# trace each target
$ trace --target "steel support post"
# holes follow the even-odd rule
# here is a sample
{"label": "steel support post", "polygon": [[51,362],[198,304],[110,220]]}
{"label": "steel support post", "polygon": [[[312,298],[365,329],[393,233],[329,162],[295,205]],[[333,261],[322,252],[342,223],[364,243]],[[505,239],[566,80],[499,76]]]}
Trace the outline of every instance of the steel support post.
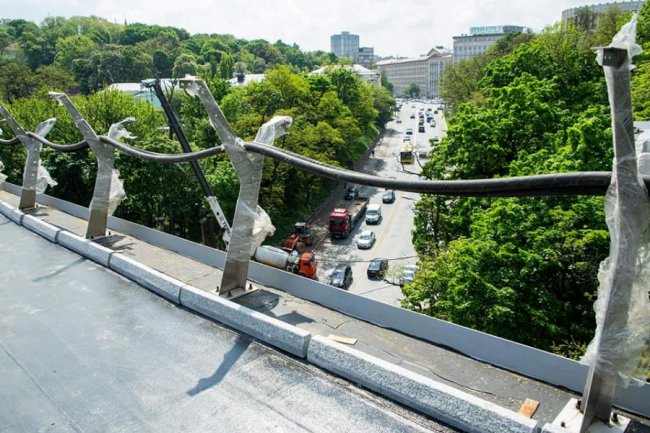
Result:
{"label": "steel support post", "polygon": [[[19,205],[19,209],[27,209],[36,207],[36,199],[38,175],[41,164],[41,160],[40,153],[42,149],[42,144],[37,140],[26,135],[24,130],[4,107],[0,104],[0,112],[16,135],[27,150],[27,155],[24,167],[22,189]],[[56,122],[56,118],[51,118],[39,124],[36,130],[35,134],[41,137],[45,138]]]}
{"label": "steel support post", "polygon": [[[261,182],[264,156],[250,153],[245,150],[243,141],[236,137],[223,113],[203,80],[188,77],[180,80],[181,86],[191,95],[199,97],[207,112],[211,124],[220,138],[235,170],[240,180],[240,190],[236,206],[222,279],[218,292],[220,294],[226,294],[236,289],[246,289],[249,264],[255,246],[253,234],[258,212],[258,199]],[[266,135],[258,132],[258,136],[264,135],[264,143],[271,146],[276,135],[275,131],[282,131],[291,124],[290,119],[286,121],[281,120],[263,125],[275,132]]]}
{"label": "steel support post", "polygon": [[226,258],[221,283],[217,291],[220,295],[230,293],[233,289],[246,289],[248,271],[252,246],[252,238],[263,167],[263,156],[246,152],[242,141],[236,137],[223,113],[203,80],[195,79],[181,79],[181,85],[190,95],[198,96],[207,111],[211,124],[220,138],[235,170],[240,180],[240,190],[236,206]]}
{"label": "steel support post", "polygon": [[95,185],[92,200],[90,204],[90,214],[86,234],[86,238],[91,238],[102,237],[106,235],[108,215],[108,208],[115,151],[113,147],[105,144],[100,141],[99,137],[88,123],[81,115],[68,96],[63,93],[49,93],[50,96],[66,108],[83,137],[87,141],[97,160],[97,172]]}
{"label": "steel support post", "polygon": [[[608,223],[612,240],[610,248],[610,276],[604,295],[605,311],[601,329],[596,334],[594,342],[596,350],[594,360],[589,370],[580,410],[584,413],[579,432],[584,433],[596,418],[609,425],[618,378],[618,371],[625,361],[626,356],[619,346],[627,334],[628,314],[635,271],[639,237],[633,228],[641,225],[635,219],[642,219],[643,212],[638,211],[647,203],[647,192],[638,177],[633,128],[628,53],[626,49],[606,47],[599,54],[608,85],[609,100],[611,109],[614,150],[615,154],[612,181],[608,194],[615,199],[610,205],[614,207],[613,213],[608,215]],[[598,296],[603,297],[603,292]]]}
{"label": "steel support post", "polygon": [[221,282],[218,292],[220,295],[236,289],[246,289],[249,264],[253,246],[253,231],[255,224],[262,175],[264,156],[246,152],[240,139],[237,143],[224,142],[224,146],[234,168],[240,180],[240,189],[232,225],[230,242],[228,246],[226,259]]}

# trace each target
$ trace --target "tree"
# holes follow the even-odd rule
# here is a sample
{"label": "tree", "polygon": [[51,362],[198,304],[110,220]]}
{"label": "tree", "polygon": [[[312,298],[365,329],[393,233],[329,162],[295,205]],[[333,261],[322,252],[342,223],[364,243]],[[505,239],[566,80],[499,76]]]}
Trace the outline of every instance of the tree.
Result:
{"label": "tree", "polygon": [[403,91],[403,94],[407,95],[413,98],[414,97],[419,97],[421,90],[419,86],[415,83],[412,83],[406,87]]}
{"label": "tree", "polygon": [[173,77],[172,71],[174,66],[174,62],[167,53],[161,50],[156,50],[153,54],[152,59],[156,77],[162,78],[169,77]]}
{"label": "tree", "polygon": [[88,36],[83,35],[79,36],[71,36],[63,38],[57,40],[56,45],[55,63],[71,72],[74,60],[88,57],[94,48],[95,44]]}
{"label": "tree", "polygon": [[382,87],[386,88],[389,92],[393,93],[394,88],[393,84],[389,81],[385,70],[382,69],[380,75],[380,82]]}
{"label": "tree", "polygon": [[224,79],[228,79],[232,78],[234,71],[234,67],[235,65],[232,56],[228,54],[223,54],[219,66],[220,77]]}
{"label": "tree", "polygon": [[172,72],[173,77],[183,77],[186,75],[196,75],[198,68],[196,61],[193,55],[187,54],[181,54],[176,60],[173,67]]}
{"label": "tree", "polygon": [[[537,347],[570,355],[569,346],[588,342],[592,335],[594,322],[592,305],[599,263],[607,255],[609,238],[605,227],[602,197],[510,199],[446,198],[426,196],[416,206],[414,244],[420,258],[421,272],[404,290],[405,307]],[[458,109],[448,125],[448,134],[434,149],[431,161],[424,166],[424,175],[436,179],[465,179],[515,176],[573,171],[608,170],[611,163],[611,122],[601,70],[595,63],[590,47],[595,34],[586,34],[570,25],[549,28],[536,38],[486,62],[477,85],[458,104]],[[538,329],[533,334],[526,327]]]}
{"label": "tree", "polygon": [[6,28],[2,27],[0,27],[0,59],[2,59],[4,52],[4,51],[12,42],[12,38],[9,32]]}
{"label": "tree", "polygon": [[2,89],[2,97],[5,101],[12,102],[14,99],[27,97],[33,94],[37,87],[37,83],[28,66],[12,61],[0,66],[0,89]]}

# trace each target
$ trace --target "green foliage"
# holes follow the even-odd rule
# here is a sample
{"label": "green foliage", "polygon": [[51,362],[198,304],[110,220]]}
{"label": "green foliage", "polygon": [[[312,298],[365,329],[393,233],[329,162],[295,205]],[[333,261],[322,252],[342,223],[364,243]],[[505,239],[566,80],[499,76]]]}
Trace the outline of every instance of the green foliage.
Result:
{"label": "green foliage", "polygon": [[419,86],[415,83],[412,83],[406,87],[403,91],[403,94],[407,95],[412,98],[417,97],[419,97],[421,90]]}
{"label": "green foliage", "polygon": [[[607,256],[609,239],[605,224],[602,198],[585,197],[567,198],[492,199],[425,197],[417,204],[413,240],[421,261],[422,272],[404,290],[403,306],[464,325],[537,347],[573,356],[591,339],[594,327],[592,304],[594,300],[599,262]],[[612,31],[615,14],[603,32],[587,34],[569,25],[550,28],[531,40],[509,45],[507,41],[490,56],[448,70],[447,80],[467,71],[474,74],[463,88],[458,82],[446,87],[457,100],[457,111],[448,124],[448,135],[435,147],[431,160],[423,169],[426,177],[438,179],[463,179],[517,176],[574,171],[609,170],[612,161],[610,117],[601,68],[597,66],[591,47],[593,41]]]}

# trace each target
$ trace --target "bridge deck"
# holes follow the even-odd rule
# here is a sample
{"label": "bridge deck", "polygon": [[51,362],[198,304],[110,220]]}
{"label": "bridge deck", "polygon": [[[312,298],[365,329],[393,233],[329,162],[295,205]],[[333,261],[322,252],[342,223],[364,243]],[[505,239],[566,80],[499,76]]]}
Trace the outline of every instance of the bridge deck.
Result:
{"label": "bridge deck", "polygon": [[[235,300],[243,305],[304,329],[315,335],[335,335],[358,339],[355,348],[428,377],[517,412],[526,397],[541,402],[534,419],[550,423],[574,394],[467,357],[455,352],[348,316],[324,307],[292,296],[280,290],[263,286],[261,291]],[[159,271],[206,291],[212,291],[220,283],[221,271],[192,259],[160,248],[129,236],[114,233],[108,241],[113,249]],[[52,208],[39,210],[39,217],[53,224],[80,235],[84,234],[86,225],[85,221]],[[0,199],[13,205],[17,205],[17,197],[4,191],[0,191]]]}
{"label": "bridge deck", "polygon": [[0,216],[0,247],[3,253],[0,271],[0,426],[1,432],[95,432],[266,431],[299,432],[392,431],[454,431],[323,373],[319,370],[258,343],[252,339],[175,306],[96,264],[47,241]]}

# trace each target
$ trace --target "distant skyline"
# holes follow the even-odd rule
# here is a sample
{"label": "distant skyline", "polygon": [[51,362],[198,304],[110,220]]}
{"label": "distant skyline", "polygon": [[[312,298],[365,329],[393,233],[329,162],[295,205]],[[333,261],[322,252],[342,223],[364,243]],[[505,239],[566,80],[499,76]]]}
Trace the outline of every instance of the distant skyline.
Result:
{"label": "distant skyline", "polygon": [[192,33],[229,33],[241,39],[264,39],[274,43],[279,39],[288,44],[296,43],[305,51],[330,50],[330,36],[346,31],[360,36],[360,46],[374,47],[376,55],[412,57],[424,54],[436,44],[452,48],[453,36],[469,33],[470,26],[502,25],[508,24],[525,26],[537,31],[560,20],[562,11],[573,7],[599,3],[599,1],[571,0],[521,0],[514,2],[510,0],[459,0],[442,4],[431,0],[358,0],[354,1],[332,0],[321,2],[298,0],[252,0],[230,1],[198,0],[185,2],[162,0],[19,0],[0,0],[0,18],[22,18],[39,24],[47,16],[98,16],[117,23],[142,23],[183,28]]}

